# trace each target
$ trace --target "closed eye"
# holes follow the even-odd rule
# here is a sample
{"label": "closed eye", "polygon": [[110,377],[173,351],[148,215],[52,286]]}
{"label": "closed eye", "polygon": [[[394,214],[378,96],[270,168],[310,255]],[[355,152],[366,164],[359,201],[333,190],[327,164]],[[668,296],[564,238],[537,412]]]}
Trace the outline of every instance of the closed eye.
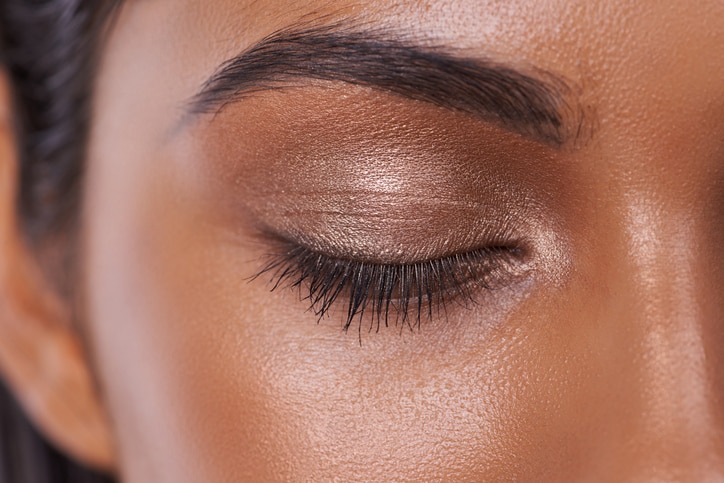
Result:
{"label": "closed eye", "polygon": [[525,251],[517,244],[489,246],[440,258],[405,264],[383,264],[333,257],[311,249],[290,243],[282,243],[279,249],[270,255],[270,261],[251,280],[268,275],[272,292],[283,287],[299,290],[300,299],[307,302],[311,311],[321,320],[335,310],[342,308],[343,328],[346,332],[356,322],[360,338],[363,325],[370,332],[393,324],[401,328],[418,329],[423,320],[444,316],[451,302],[467,308],[478,303],[477,292],[505,287],[517,271]]}

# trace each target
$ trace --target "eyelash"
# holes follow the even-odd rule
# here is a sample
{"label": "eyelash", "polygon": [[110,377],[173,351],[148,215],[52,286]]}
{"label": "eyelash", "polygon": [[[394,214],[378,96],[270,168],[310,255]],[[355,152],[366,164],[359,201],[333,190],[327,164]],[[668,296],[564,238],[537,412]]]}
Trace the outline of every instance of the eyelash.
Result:
{"label": "eyelash", "polygon": [[271,261],[250,280],[270,275],[271,292],[281,288],[291,288],[299,290],[301,300],[309,301],[309,308],[321,321],[344,295],[348,298],[346,319],[343,328],[346,333],[357,319],[360,338],[365,313],[371,310],[369,329],[379,331],[381,325],[389,326],[391,310],[396,313],[395,325],[402,324],[401,328],[419,328],[423,318],[432,319],[433,315],[446,314],[448,303],[455,302],[467,308],[472,304],[477,304],[475,297],[478,289],[490,290],[502,287],[513,273],[514,262],[521,257],[522,249],[516,245],[491,246],[442,258],[406,264],[379,264],[332,257],[305,247],[290,244],[270,255]]}

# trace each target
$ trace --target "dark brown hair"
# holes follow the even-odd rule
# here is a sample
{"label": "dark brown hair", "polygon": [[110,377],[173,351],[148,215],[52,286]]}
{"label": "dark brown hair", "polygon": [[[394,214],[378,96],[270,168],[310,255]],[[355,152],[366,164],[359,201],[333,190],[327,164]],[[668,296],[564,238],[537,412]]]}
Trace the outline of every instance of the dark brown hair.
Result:
{"label": "dark brown hair", "polygon": [[[19,156],[19,171],[17,207],[22,230],[32,248],[40,255],[49,247],[65,243],[73,229],[80,199],[86,140],[89,131],[94,65],[108,20],[119,0],[0,0],[0,59],[10,82],[13,106],[13,121]],[[111,482],[110,478],[84,468],[55,449],[35,430],[5,387],[0,382],[0,483],[82,483]]]}

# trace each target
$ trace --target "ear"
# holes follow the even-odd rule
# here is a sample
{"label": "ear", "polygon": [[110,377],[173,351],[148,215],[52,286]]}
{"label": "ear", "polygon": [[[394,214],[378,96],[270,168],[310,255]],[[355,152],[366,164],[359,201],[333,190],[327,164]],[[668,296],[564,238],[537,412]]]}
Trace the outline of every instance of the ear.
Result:
{"label": "ear", "polygon": [[81,340],[71,324],[69,307],[54,291],[38,265],[37,259],[24,241],[19,225],[16,210],[16,196],[18,192],[18,158],[11,121],[8,80],[0,71],[0,373],[27,414],[43,434],[61,450],[84,464],[104,470],[113,470],[115,465],[110,426],[97,393]]}

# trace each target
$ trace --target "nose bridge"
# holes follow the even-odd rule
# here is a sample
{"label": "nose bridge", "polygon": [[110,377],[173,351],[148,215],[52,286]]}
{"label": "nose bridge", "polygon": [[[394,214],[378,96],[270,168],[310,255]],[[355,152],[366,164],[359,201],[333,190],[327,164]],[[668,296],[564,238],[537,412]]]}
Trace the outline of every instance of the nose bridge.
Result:
{"label": "nose bridge", "polygon": [[695,231],[683,216],[676,219],[640,200],[629,205],[627,244],[633,289],[630,293],[633,310],[630,316],[639,319],[633,322],[640,326],[642,375],[652,405],[669,405],[694,408],[703,405],[702,396],[706,392],[705,359],[702,313],[697,299],[696,258],[689,236]]}
{"label": "nose bridge", "polygon": [[626,200],[625,247],[620,275],[625,281],[612,310],[616,313],[623,334],[631,339],[626,342],[635,387],[629,389],[636,393],[635,415],[625,434],[632,466],[647,472],[678,468],[676,473],[657,474],[656,479],[667,479],[667,475],[678,474],[693,477],[695,471],[699,476],[719,465],[717,454],[722,450],[718,446],[717,421],[712,401],[716,401],[712,382],[711,361],[707,356],[707,331],[711,330],[715,314],[705,288],[706,278],[701,276],[703,259],[700,255],[695,217],[673,206],[640,197]]}

